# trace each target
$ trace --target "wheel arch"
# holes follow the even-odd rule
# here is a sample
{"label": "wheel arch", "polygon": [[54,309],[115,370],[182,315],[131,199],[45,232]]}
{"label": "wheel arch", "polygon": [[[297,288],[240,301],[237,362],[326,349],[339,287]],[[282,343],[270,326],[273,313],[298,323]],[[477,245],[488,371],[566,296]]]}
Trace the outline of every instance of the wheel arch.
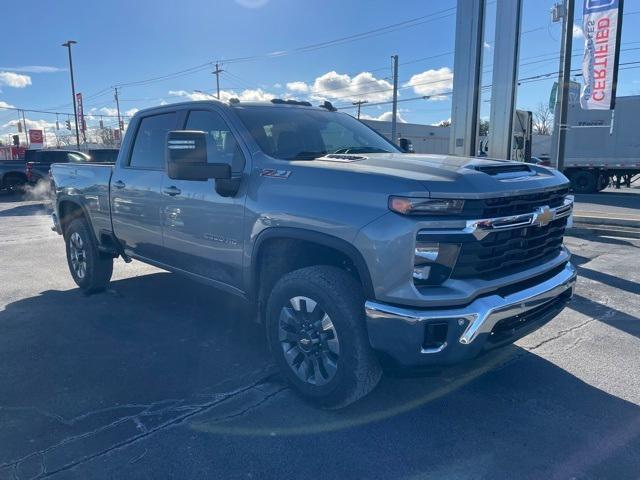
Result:
{"label": "wheel arch", "polygon": [[[270,290],[275,282],[271,279],[267,279],[267,285],[262,284],[266,259],[265,254],[278,249],[289,257],[294,257],[305,249],[309,249],[305,259],[309,258],[315,253],[321,253],[321,260],[327,260],[326,255],[335,254],[334,261],[346,260],[348,264],[346,270],[352,266],[353,271],[362,287],[365,295],[373,299],[373,286],[369,270],[362,254],[351,244],[345,240],[334,236],[306,229],[287,227],[271,227],[260,233],[254,242],[251,257],[251,264],[248,288],[251,297],[260,301],[261,290]],[[330,262],[309,262],[304,259],[295,259],[278,267],[278,274],[316,264],[335,264]]]}

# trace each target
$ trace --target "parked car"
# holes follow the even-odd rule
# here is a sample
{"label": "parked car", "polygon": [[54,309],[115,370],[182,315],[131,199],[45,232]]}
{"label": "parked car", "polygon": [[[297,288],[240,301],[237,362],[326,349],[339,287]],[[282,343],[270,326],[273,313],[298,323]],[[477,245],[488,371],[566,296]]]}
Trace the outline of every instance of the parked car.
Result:
{"label": "parked car", "polygon": [[34,184],[43,179],[48,179],[49,169],[53,163],[66,163],[70,162],[75,164],[91,162],[92,158],[87,154],[83,152],[71,150],[50,149],[52,150],[27,150],[25,153],[26,164],[25,165],[25,172],[28,183]]}
{"label": "parked car", "polygon": [[25,171],[25,160],[0,160],[0,190],[11,191],[21,191],[27,183],[27,177]]}
{"label": "parked car", "polygon": [[103,148],[97,149],[89,149],[88,153],[90,157],[92,162],[103,163],[109,163],[114,164],[116,161],[118,155],[119,149],[115,148]]}
{"label": "parked car", "polygon": [[132,119],[115,166],[87,164],[54,164],[51,169],[56,198],[53,228],[64,237],[70,273],[78,286],[89,293],[105,289],[110,281],[114,258],[135,259],[202,281],[251,302],[265,324],[269,346],[284,376],[300,394],[326,407],[345,406],[372,391],[382,375],[380,359],[404,366],[444,365],[470,359],[487,350],[513,342],[551,320],[572,297],[576,274],[562,240],[573,206],[568,180],[560,172],[524,163],[449,156],[407,154],[362,123],[325,103],[322,109],[308,103],[278,100],[271,103],[195,102],[167,105],[138,112]]}

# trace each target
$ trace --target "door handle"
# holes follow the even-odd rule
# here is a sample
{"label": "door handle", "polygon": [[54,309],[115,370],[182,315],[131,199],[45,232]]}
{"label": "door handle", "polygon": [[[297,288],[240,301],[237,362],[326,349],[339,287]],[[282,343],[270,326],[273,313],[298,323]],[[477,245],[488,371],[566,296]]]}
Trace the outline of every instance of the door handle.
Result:
{"label": "door handle", "polygon": [[116,181],[111,185],[114,187],[120,189],[124,188],[126,185],[123,181],[119,180],[117,181]]}
{"label": "door handle", "polygon": [[175,196],[180,194],[181,192],[182,191],[178,188],[174,186],[172,186],[164,188],[164,193],[171,196]]}

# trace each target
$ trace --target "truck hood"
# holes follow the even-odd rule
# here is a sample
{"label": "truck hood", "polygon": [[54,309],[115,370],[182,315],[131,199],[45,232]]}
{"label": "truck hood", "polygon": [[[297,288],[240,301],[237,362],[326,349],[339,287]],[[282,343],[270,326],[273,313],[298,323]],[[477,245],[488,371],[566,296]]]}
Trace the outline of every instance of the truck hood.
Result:
{"label": "truck hood", "polygon": [[354,172],[415,180],[428,190],[430,195],[435,198],[484,198],[505,195],[515,195],[524,192],[543,191],[568,185],[568,180],[557,170],[521,162],[442,155],[390,153],[378,154],[348,155],[327,156],[313,160],[328,166],[332,164]]}

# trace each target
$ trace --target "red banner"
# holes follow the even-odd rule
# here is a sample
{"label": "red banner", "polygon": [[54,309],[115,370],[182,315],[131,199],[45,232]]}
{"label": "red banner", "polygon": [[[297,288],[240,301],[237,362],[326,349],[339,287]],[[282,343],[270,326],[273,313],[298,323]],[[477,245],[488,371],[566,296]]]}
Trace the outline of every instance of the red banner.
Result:
{"label": "red banner", "polygon": [[77,110],[78,117],[79,127],[82,132],[85,132],[86,126],[84,119],[83,108],[82,94],[77,92],[76,96]]}

